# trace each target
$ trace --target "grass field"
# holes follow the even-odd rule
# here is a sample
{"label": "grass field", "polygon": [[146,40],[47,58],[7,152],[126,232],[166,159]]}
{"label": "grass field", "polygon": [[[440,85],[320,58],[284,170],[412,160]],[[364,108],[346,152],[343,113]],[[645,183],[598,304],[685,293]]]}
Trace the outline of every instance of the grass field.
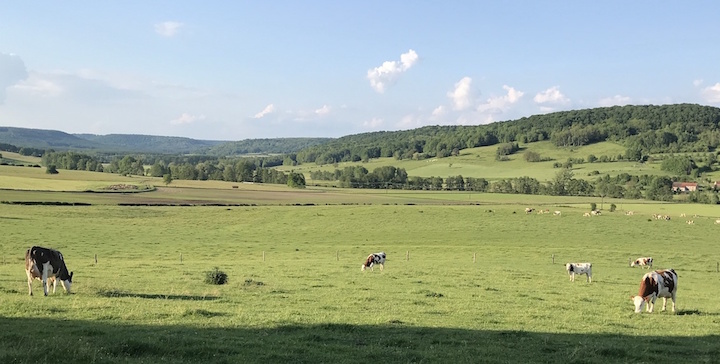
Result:
{"label": "grass field", "polygon": [[[433,192],[321,189],[292,190],[286,187],[217,182],[175,181],[169,186],[145,193],[87,193],[82,186],[140,182],[135,178],[85,172],[72,175],[63,171],[70,190],[0,190],[0,201],[86,202],[92,206],[47,206],[0,204],[0,363],[52,362],[105,363],[149,362],[188,363],[286,362],[290,363],[447,362],[497,363],[542,362],[598,363],[617,362],[716,362],[720,351],[720,304],[715,293],[719,282],[716,220],[720,215],[716,206],[605,199],[603,217],[582,217],[595,198]],[[634,314],[630,295],[636,294],[644,270],[628,267],[628,259],[652,255],[657,268],[674,268],[678,273],[678,313],[662,312]],[[74,275],[72,296],[61,291],[44,298],[39,281],[34,283],[35,296],[28,296],[23,260],[25,249],[36,244],[60,249]],[[583,276],[571,284],[563,266],[572,260],[593,262],[593,284],[586,283]],[[360,264],[369,253],[383,250],[389,255],[384,271],[360,271]],[[229,284],[219,286],[203,283],[205,273],[216,267],[229,274]],[[0,175],[18,177],[15,184],[43,178],[33,175],[20,176],[26,167],[8,167]],[[562,211],[562,216],[524,214],[526,206]],[[117,204],[145,202],[179,206],[122,206]],[[671,221],[650,220],[652,213],[670,214]],[[617,212],[608,212],[610,202],[619,206]],[[140,183],[159,184],[150,178]],[[212,203],[223,206],[197,206]]]}

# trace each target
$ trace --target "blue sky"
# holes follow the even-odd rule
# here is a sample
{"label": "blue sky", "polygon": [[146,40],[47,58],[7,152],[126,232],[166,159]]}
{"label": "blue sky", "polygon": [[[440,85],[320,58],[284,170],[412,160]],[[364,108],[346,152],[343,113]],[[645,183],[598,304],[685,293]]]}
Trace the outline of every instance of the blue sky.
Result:
{"label": "blue sky", "polygon": [[373,131],[410,129],[428,125],[478,125],[556,111],[616,105],[687,103],[720,106],[720,1],[666,2],[634,1],[293,1],[80,1],[64,2],[11,0],[0,3],[0,125],[59,130],[72,133],[165,135],[217,140],[287,137],[335,137]]}

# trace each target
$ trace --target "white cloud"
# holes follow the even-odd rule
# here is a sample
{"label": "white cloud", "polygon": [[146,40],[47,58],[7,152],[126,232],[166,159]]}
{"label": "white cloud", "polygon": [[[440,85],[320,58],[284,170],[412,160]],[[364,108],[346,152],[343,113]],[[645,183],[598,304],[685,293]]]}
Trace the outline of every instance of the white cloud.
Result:
{"label": "white cloud", "polygon": [[324,115],[328,114],[331,110],[331,109],[329,106],[325,105],[324,106],[320,108],[315,110],[315,114],[320,115]]}
{"label": "white cloud", "polygon": [[447,93],[447,96],[452,100],[455,110],[463,110],[469,107],[471,103],[470,97],[471,91],[470,87],[473,80],[469,77],[465,77],[458,81],[455,85],[455,89],[452,91]]}
{"label": "white cloud", "polygon": [[432,116],[435,117],[439,117],[445,114],[445,107],[441,105],[441,106],[436,107],[432,112]]}
{"label": "white cloud", "polygon": [[698,87],[702,85],[704,81],[703,79],[697,79],[693,81],[693,85],[696,87]]}
{"label": "white cloud", "polygon": [[255,114],[253,118],[258,119],[262,118],[269,114],[273,113],[275,110],[275,108],[273,104],[269,104],[260,112],[256,114]]}
{"label": "white cloud", "polygon": [[37,74],[33,73],[25,80],[15,85],[13,89],[26,94],[38,97],[56,97],[62,94],[64,90],[62,86],[55,80],[43,77]]}
{"label": "white cloud", "polygon": [[603,107],[616,106],[620,106],[630,104],[632,100],[631,99],[630,97],[618,95],[614,95],[616,96],[605,98],[604,98],[598,101],[598,104]]}
{"label": "white cloud", "polygon": [[704,97],[707,102],[714,103],[720,103],[720,83],[716,83],[715,85],[704,88],[701,92],[702,96]]}
{"label": "white cloud", "polygon": [[507,94],[503,96],[493,97],[487,99],[486,103],[482,104],[477,107],[477,111],[484,113],[489,113],[496,114],[501,113],[505,111],[513,104],[517,103],[521,99],[524,94],[524,92],[515,89],[515,88],[505,85],[504,84],[503,89],[507,91]]}
{"label": "white cloud", "polygon": [[17,55],[11,54],[0,53],[0,104],[2,104],[5,98],[5,89],[12,86],[20,81],[24,80],[29,76],[23,60],[19,57]]}
{"label": "white cloud", "polygon": [[191,124],[197,121],[201,121],[205,119],[205,115],[194,115],[186,113],[183,113],[181,116],[175,119],[170,121],[171,124],[178,125],[187,124]]}
{"label": "white cloud", "polygon": [[384,120],[380,118],[373,118],[370,120],[364,121],[362,125],[363,125],[364,128],[371,129],[375,129],[380,128],[383,124],[384,126]]}
{"label": "white cloud", "polygon": [[165,21],[167,22],[158,23],[154,25],[155,32],[160,35],[166,37],[172,37],[178,34],[180,30],[184,25],[183,23],[171,21]]}
{"label": "white cloud", "polygon": [[405,72],[417,63],[418,57],[417,53],[411,49],[407,52],[400,55],[400,61],[386,61],[380,66],[367,71],[367,77],[370,82],[371,87],[378,93],[383,93],[388,85],[394,83],[401,73]]}
{"label": "white cloud", "polygon": [[535,95],[533,99],[535,103],[541,104],[545,103],[564,104],[568,103],[570,100],[561,93],[558,85],[550,88]]}

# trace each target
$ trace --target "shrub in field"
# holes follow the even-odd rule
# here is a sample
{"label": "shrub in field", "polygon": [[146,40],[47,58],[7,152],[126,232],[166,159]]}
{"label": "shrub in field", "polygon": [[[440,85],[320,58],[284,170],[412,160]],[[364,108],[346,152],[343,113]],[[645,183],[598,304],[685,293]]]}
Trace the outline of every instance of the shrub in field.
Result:
{"label": "shrub in field", "polygon": [[610,212],[614,212],[616,209],[617,207],[614,203],[610,205]]}
{"label": "shrub in field", "polygon": [[206,272],[205,279],[205,283],[209,284],[213,284],[220,285],[227,283],[228,277],[226,273],[222,271],[216,267],[211,271]]}
{"label": "shrub in field", "polygon": [[591,203],[590,206],[591,207],[591,211],[595,211],[597,207],[596,203]]}

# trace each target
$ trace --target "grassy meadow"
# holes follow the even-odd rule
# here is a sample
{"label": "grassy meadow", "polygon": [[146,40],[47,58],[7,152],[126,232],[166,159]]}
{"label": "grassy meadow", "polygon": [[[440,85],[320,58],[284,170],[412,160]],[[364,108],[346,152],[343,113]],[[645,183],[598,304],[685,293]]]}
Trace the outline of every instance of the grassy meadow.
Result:
{"label": "grassy meadow", "polygon": [[[596,198],[434,192],[322,189],[291,190],[285,187],[217,182],[175,181],[168,187],[153,179],[64,170],[36,191],[21,188],[41,175],[20,175],[34,168],[1,166],[0,173],[0,201],[18,202],[47,201],[91,204],[80,206],[0,205],[0,363],[48,362],[109,363],[144,362],[191,363],[286,362],[291,363],[430,362],[568,362],[572,363],[655,362],[659,357],[672,362],[716,362],[719,354],[720,311],[717,236],[720,213],[716,206],[605,199],[602,217],[582,217]],[[654,256],[656,268],[675,268],[679,275],[678,313],[662,312],[660,299],[653,314],[635,314],[629,297],[637,292],[643,269],[628,267],[628,260],[643,256]],[[24,251],[33,244],[61,249],[70,270],[74,271],[73,294],[58,292],[43,298],[40,282],[33,282],[34,296],[29,296],[23,264]],[[158,188],[144,193],[84,193],[87,185],[150,184]],[[564,262],[593,262],[593,283],[586,283],[584,275],[570,283]],[[359,271],[365,256],[383,250],[388,256],[384,271]],[[226,285],[204,284],[205,273],[217,267],[229,275]],[[523,212],[526,206],[563,212],[561,216]],[[650,219],[653,212],[670,215],[670,222]],[[619,210],[609,213],[609,203],[615,203]],[[121,206],[126,203],[156,206]]]}

